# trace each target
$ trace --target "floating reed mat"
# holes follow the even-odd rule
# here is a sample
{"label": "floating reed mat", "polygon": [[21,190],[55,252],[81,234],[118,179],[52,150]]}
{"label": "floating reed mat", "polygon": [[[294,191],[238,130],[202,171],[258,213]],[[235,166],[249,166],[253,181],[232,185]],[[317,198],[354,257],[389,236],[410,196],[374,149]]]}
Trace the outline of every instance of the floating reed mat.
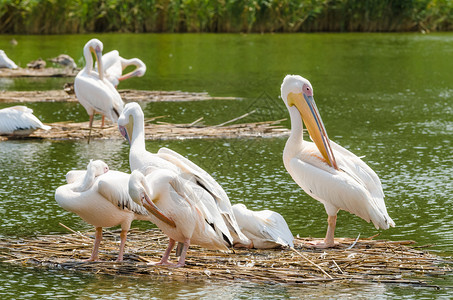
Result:
{"label": "floating reed mat", "polygon": [[[256,137],[269,137],[288,136],[290,131],[279,124],[285,120],[270,121],[251,123],[229,124],[251,114],[248,113],[221,124],[211,126],[205,125],[200,125],[202,118],[188,124],[176,124],[156,121],[164,116],[152,118],[145,121],[145,139],[150,140],[177,139],[225,138]],[[51,129],[47,131],[39,129],[28,136],[0,136],[0,140],[13,139],[42,139],[65,140],[87,139],[89,135],[89,122],[76,123],[64,122],[59,122],[55,123],[50,123]],[[101,120],[96,120],[91,131],[91,139],[123,139],[118,129],[118,126],[106,120],[106,125],[101,128]],[[154,121],[158,123],[149,123]]]}
{"label": "floating reed mat", "polygon": [[75,77],[79,70],[75,70],[59,68],[45,68],[41,69],[21,68],[16,69],[0,68],[0,78],[19,77]]}
{"label": "floating reed mat", "polygon": [[[244,280],[261,283],[300,284],[322,284],[328,282],[347,282],[356,281],[393,283],[431,286],[429,278],[433,276],[444,276],[452,272],[452,261],[447,261],[439,257],[411,246],[414,241],[388,241],[382,240],[337,238],[339,245],[332,249],[314,249],[306,247],[306,243],[315,239],[295,239],[295,249],[275,249],[271,250],[237,249],[228,253],[208,250],[193,245],[189,248],[185,267],[175,268],[167,266],[155,266],[147,263],[159,261],[167,246],[168,238],[158,229],[145,230],[133,229],[129,231],[124,262],[116,262],[119,246],[119,230],[112,231],[104,230],[104,238],[100,247],[100,262],[86,262],[90,256],[94,238],[94,231],[82,233],[63,226],[74,233],[59,235],[43,235],[32,238],[10,239],[0,239],[0,262],[58,269],[97,274],[133,276],[150,276],[178,280]],[[176,262],[175,251],[170,255],[171,261]]]}
{"label": "floating reed mat", "polygon": [[[240,98],[232,97],[213,97],[205,92],[197,93],[193,92],[171,91],[157,91],[143,90],[121,89],[117,91],[119,92],[124,102],[159,102],[163,101],[170,102],[195,101],[212,100],[234,100]],[[16,103],[39,102],[78,102],[71,88],[69,88],[69,94],[63,90],[35,91],[0,91],[0,103]]]}

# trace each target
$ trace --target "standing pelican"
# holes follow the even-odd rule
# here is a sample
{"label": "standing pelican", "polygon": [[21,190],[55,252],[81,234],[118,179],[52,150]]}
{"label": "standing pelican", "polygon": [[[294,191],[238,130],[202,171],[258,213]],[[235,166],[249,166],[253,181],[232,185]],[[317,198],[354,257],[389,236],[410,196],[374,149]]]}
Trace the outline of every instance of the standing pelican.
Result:
{"label": "standing pelican", "polygon": [[19,67],[9,58],[8,57],[4,51],[5,50],[0,50],[0,68],[7,68],[12,69],[16,69]]}
{"label": "standing pelican", "polygon": [[216,202],[209,193],[191,180],[189,174],[179,174],[167,169],[153,169],[146,177],[138,170],[133,171],[129,180],[129,194],[136,203],[145,207],[150,213],[150,219],[155,224],[169,237],[169,244],[159,264],[164,265],[172,265],[167,261],[176,241],[183,245],[180,258],[175,267],[180,267],[184,266],[188,248],[192,243],[209,249],[226,251],[232,244],[233,240],[217,206]]}
{"label": "standing pelican", "polygon": [[205,171],[185,157],[165,147],[159,149],[157,154],[148,152],[145,147],[144,115],[140,106],[136,102],[126,104],[126,105],[118,121],[119,130],[130,144],[130,153],[129,158],[131,171],[140,170],[146,175],[149,168],[167,169],[177,173],[187,173],[192,175],[191,180],[204,189],[214,198],[228,227],[233,238],[233,244],[239,243],[243,245],[247,245],[251,242],[240,230],[232,210],[230,201],[226,193],[220,185]]}
{"label": "standing pelican", "polygon": [[[333,247],[337,214],[340,209],[350,212],[369,222],[373,222],[376,228],[387,229],[395,224],[388,214],[384,200],[384,196],[380,180],[373,170],[369,167],[357,156],[335,143],[329,140],[327,133],[313,98],[313,90],[309,81],[301,76],[287,75],[284,79],[281,88],[281,96],[290,114],[291,122],[291,133],[283,152],[283,159],[285,167],[295,182],[309,195],[324,204],[328,217],[328,227],[326,236],[323,243],[316,244],[317,247]],[[310,136],[314,143],[303,140],[303,130],[302,120],[305,124]]]}
{"label": "standing pelican", "polygon": [[51,127],[43,124],[37,117],[33,115],[33,110],[24,106],[15,106],[1,109],[0,110],[0,135],[28,135],[37,129],[49,130]]}
{"label": "standing pelican", "polygon": [[[124,104],[118,92],[110,82],[104,78],[104,71],[102,61],[102,52],[103,46],[102,42],[97,39],[91,39],[84,47],[83,51],[86,63],[85,67],[77,74],[74,83],[74,88],[77,99],[85,108],[90,117],[90,121],[89,125],[90,129],[88,140],[88,143],[90,141],[91,131],[95,112],[102,114],[102,126],[104,126],[104,116],[107,116],[112,122],[116,122],[118,119],[124,106]],[[93,52],[97,61],[99,73],[93,70],[93,59],[91,53]]]}
{"label": "standing pelican", "polygon": [[145,209],[132,201],[128,193],[128,182],[130,175],[122,172],[114,171],[109,170],[108,166],[102,161],[96,160],[89,163],[86,172],[78,171],[69,171],[66,177],[68,184],[58,187],[55,193],[55,198],[58,204],[66,210],[75,213],[88,223],[96,227],[96,231],[95,240],[91,256],[88,261],[96,261],[98,258],[98,251],[100,243],[102,239],[102,228],[120,225],[122,230],[120,236],[121,240],[118,261],[122,261],[127,234],[133,219],[149,220],[148,213]]}
{"label": "standing pelican", "polygon": [[284,218],[278,213],[270,210],[254,211],[250,210],[243,204],[236,204],[232,206],[232,208],[241,231],[253,242],[249,245],[244,245],[251,248],[262,249],[285,247],[294,247],[293,242],[294,238]]}
{"label": "standing pelican", "polygon": [[[113,50],[102,56],[105,73],[105,77],[116,87],[117,87],[120,81],[136,76],[141,77],[145,74],[146,70],[146,66],[139,58],[126,59],[120,56],[118,50]],[[135,66],[134,70],[124,75],[122,74],[124,69],[131,65]]]}

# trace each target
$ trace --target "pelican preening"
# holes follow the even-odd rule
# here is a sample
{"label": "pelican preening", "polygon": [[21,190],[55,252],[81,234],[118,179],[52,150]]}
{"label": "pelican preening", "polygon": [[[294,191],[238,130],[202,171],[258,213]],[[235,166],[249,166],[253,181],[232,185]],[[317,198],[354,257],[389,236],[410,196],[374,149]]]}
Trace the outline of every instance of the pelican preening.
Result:
{"label": "pelican preening", "polygon": [[[106,115],[112,122],[116,122],[124,106],[124,104],[118,92],[115,88],[104,76],[104,70],[102,60],[102,54],[103,46],[102,42],[97,39],[91,39],[84,47],[83,51],[86,63],[85,67],[77,74],[74,83],[74,88],[77,99],[84,107],[90,117],[90,131],[88,141],[89,143],[94,115],[97,112],[103,115],[103,120]],[[92,53],[94,53],[97,62],[98,72],[93,70],[93,62]],[[102,121],[102,127],[104,124]]]}
{"label": "pelican preening", "polygon": [[[284,79],[281,88],[281,96],[290,114],[291,122],[291,134],[287,141],[283,154],[283,159],[285,167],[293,179],[307,194],[324,204],[328,217],[328,228],[324,243],[315,245],[321,247],[334,247],[334,234],[337,213],[341,209],[356,215],[369,222],[373,222],[376,228],[387,229],[395,224],[388,214],[384,200],[384,196],[380,181],[376,173],[358,157],[349,151],[329,140],[327,133],[313,98],[313,90],[309,81],[301,76],[287,75]],[[303,141],[303,120],[313,142]]]}
{"label": "pelican preening", "polygon": [[145,147],[144,115],[140,106],[136,102],[127,103],[118,121],[119,130],[130,144],[130,152],[129,159],[131,171],[138,170],[147,175],[149,170],[158,169],[167,169],[179,174],[184,173],[191,174],[190,178],[193,182],[207,191],[216,202],[222,216],[233,238],[233,244],[239,243],[243,245],[250,244],[250,240],[241,232],[234,216],[229,198],[221,186],[205,171],[185,157],[167,148],[160,148],[157,154],[148,152]]}
{"label": "pelican preening", "polygon": [[[141,77],[145,74],[146,70],[146,66],[139,58],[126,59],[120,56],[118,50],[113,50],[103,55],[102,59],[103,59],[104,70],[106,78],[116,87],[117,87],[120,81],[136,76]],[[124,75],[122,74],[124,69],[125,69],[129,66],[135,66],[134,70]]]}
{"label": "pelican preening", "polygon": [[151,221],[159,227],[169,238],[169,245],[158,264],[165,265],[172,265],[167,261],[176,241],[183,245],[178,263],[172,266],[179,267],[184,266],[188,248],[192,243],[208,249],[227,251],[233,244],[233,239],[217,205],[216,201],[209,192],[190,179],[192,175],[185,173],[177,173],[168,169],[152,169],[146,177],[138,169],[132,172],[129,182],[129,192],[132,199],[137,203],[146,207],[150,214]]}
{"label": "pelican preening", "polygon": [[0,135],[10,135],[25,136],[30,134],[37,129],[49,130],[51,127],[43,124],[37,117],[33,115],[33,110],[24,106],[15,106],[1,109],[0,110]]}
{"label": "pelican preening", "polygon": [[128,183],[130,175],[122,172],[109,170],[108,166],[102,161],[90,161],[87,167],[87,171],[69,171],[66,177],[68,184],[57,187],[55,194],[55,198],[58,204],[66,210],[77,214],[85,221],[96,228],[95,240],[92,253],[88,261],[94,261],[98,259],[98,251],[100,243],[102,239],[102,228],[120,225],[122,230],[120,235],[121,239],[118,261],[123,261],[124,248],[127,236],[131,223],[134,219],[149,220],[148,212],[141,206],[132,201],[128,192]]}
{"label": "pelican preening", "polygon": [[0,68],[7,68],[12,69],[16,69],[19,67],[9,58],[8,57],[4,51],[5,50],[0,50]]}
{"label": "pelican preening", "polygon": [[294,238],[284,218],[278,213],[270,210],[254,211],[250,210],[243,204],[234,204],[232,208],[238,224],[241,230],[252,242],[250,245],[244,245],[247,247],[259,249],[266,249],[284,247],[294,247],[293,242]]}

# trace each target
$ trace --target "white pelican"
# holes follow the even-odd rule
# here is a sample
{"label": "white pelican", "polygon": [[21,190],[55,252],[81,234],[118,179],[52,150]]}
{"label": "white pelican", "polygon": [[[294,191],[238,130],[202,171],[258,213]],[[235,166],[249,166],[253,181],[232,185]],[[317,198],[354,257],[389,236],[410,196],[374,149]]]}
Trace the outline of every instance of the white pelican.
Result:
{"label": "white pelican", "polygon": [[49,59],[51,62],[59,64],[67,68],[69,68],[73,70],[77,68],[77,66],[73,58],[68,55],[64,54],[60,54],[59,56],[52,58]]}
{"label": "white pelican", "polygon": [[233,238],[233,244],[239,243],[243,245],[247,245],[251,242],[240,230],[238,226],[232,210],[230,201],[226,193],[223,189],[208,173],[186,158],[179,154],[165,147],[159,149],[158,153],[154,154],[147,151],[145,147],[144,116],[142,109],[137,103],[131,102],[126,105],[118,121],[119,130],[130,144],[130,153],[129,158],[131,171],[140,170],[146,175],[149,168],[155,168],[172,170],[177,173],[187,173],[192,175],[191,179],[208,192],[215,200],[228,227]]}
{"label": "white pelican", "polygon": [[[113,50],[103,55],[103,61],[105,76],[116,88],[120,81],[136,76],[141,77],[145,74],[146,70],[146,66],[139,58],[126,59],[120,56],[118,50]],[[131,65],[135,66],[134,70],[124,75],[122,74],[124,69]]]}
{"label": "white pelican", "polygon": [[1,109],[0,110],[0,135],[28,135],[37,129],[49,130],[51,127],[43,124],[37,117],[33,115],[33,110],[24,106],[15,106]]}
{"label": "white pelican", "polygon": [[9,58],[8,57],[4,51],[5,50],[0,50],[0,68],[7,68],[12,69],[16,69],[19,67]]}
{"label": "white pelican", "polygon": [[159,264],[164,265],[172,265],[167,261],[176,241],[183,244],[180,258],[175,267],[180,267],[184,266],[188,248],[192,243],[208,249],[227,251],[232,245],[233,240],[214,199],[207,191],[192,181],[189,174],[178,174],[170,170],[152,168],[151,172],[145,177],[139,170],[132,171],[129,182],[129,194],[136,203],[144,206],[150,213],[150,219],[155,224],[169,237],[169,244]]}
{"label": "white pelican", "polygon": [[[85,108],[90,118],[90,131],[88,141],[90,140],[92,124],[95,112],[102,114],[102,126],[104,126],[104,116],[107,116],[112,122],[116,122],[124,106],[124,104],[118,92],[110,82],[104,78],[104,71],[102,61],[102,52],[103,46],[102,42],[97,39],[92,39],[86,43],[83,50],[86,63],[85,67],[77,74],[74,83],[74,88],[77,99]],[[93,59],[91,53],[92,51],[95,55],[100,73],[93,71]]]}
{"label": "white pelican", "polygon": [[[284,79],[281,88],[281,96],[290,114],[291,122],[291,134],[284,149],[283,158],[285,167],[295,182],[309,195],[324,204],[328,217],[328,228],[324,242],[316,245],[318,247],[333,247],[337,214],[340,209],[347,211],[360,217],[368,222],[372,221],[376,228],[387,229],[395,224],[388,214],[384,200],[384,195],[379,178],[372,169],[365,164],[359,157],[328,139],[327,133],[313,98],[313,90],[309,81],[301,76],[287,75]],[[303,141],[303,130],[302,119],[305,124],[311,138],[314,142]]]}
{"label": "white pelican", "polygon": [[284,218],[278,213],[270,210],[254,211],[250,210],[243,204],[234,204],[232,208],[238,224],[241,230],[252,242],[250,245],[244,245],[247,247],[259,249],[266,249],[284,247],[294,247],[293,242],[294,238]]}
{"label": "white pelican", "polygon": [[102,161],[96,160],[89,163],[86,171],[70,171],[66,176],[68,184],[58,187],[55,193],[55,198],[58,204],[66,210],[77,214],[85,221],[96,228],[95,240],[92,253],[88,261],[94,261],[98,259],[98,251],[100,243],[102,239],[102,228],[121,225],[120,246],[118,261],[122,261],[127,234],[133,219],[149,220],[148,213],[145,209],[131,200],[128,191],[128,182],[130,175],[122,172],[109,170],[107,165]]}

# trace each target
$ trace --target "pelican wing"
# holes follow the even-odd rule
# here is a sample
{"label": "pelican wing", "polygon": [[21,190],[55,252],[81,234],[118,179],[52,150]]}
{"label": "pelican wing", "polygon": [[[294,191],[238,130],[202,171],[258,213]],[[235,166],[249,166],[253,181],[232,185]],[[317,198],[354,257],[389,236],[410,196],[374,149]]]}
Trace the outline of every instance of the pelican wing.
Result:
{"label": "pelican wing", "polygon": [[231,245],[233,244],[233,239],[221,215],[217,205],[211,194],[199,186],[195,184],[189,179],[186,178],[187,174],[183,174],[174,177],[170,182],[170,184],[173,189],[179,196],[183,198],[195,208],[199,211],[204,219],[216,233],[220,237],[222,238]]}
{"label": "pelican wing", "polygon": [[93,75],[88,74],[82,70],[75,79],[74,88],[77,98],[87,111],[89,115],[93,114],[93,111],[100,113],[109,118],[112,122],[116,122],[118,119],[124,106],[124,104],[120,96],[111,83],[106,80],[100,80],[97,76],[97,72],[92,72]]}
{"label": "pelican wing", "polygon": [[51,127],[43,124],[37,117],[32,114],[33,110],[28,108],[24,106],[15,106],[7,108],[0,110],[0,134],[11,134],[15,131],[41,128],[48,131]]}
{"label": "pelican wing", "polygon": [[98,189],[98,193],[115,205],[121,209],[127,209],[137,214],[142,215],[148,215],[147,210],[143,207],[134,202],[130,197],[128,190],[128,183],[130,175],[122,172],[109,170],[111,171],[99,176]]}
{"label": "pelican wing", "polygon": [[66,180],[68,184],[74,183],[74,182],[78,181],[83,180],[87,170],[70,170],[66,175]]}
{"label": "pelican wing", "polygon": [[260,226],[260,231],[263,236],[267,238],[267,240],[277,243],[283,246],[287,246],[294,247],[293,242],[294,238],[286,222],[282,216],[278,213],[268,210],[259,211],[252,212],[258,221],[257,222]]}
{"label": "pelican wing", "polygon": [[247,237],[243,234],[239,228],[231,207],[231,204],[227,194],[219,184],[208,173],[191,161],[178,153],[168,148],[163,147],[159,149],[157,154],[161,157],[171,162],[180,168],[184,172],[193,175],[197,184],[206,190],[215,200],[219,210],[225,221],[225,222],[235,238],[237,237],[241,243],[246,244],[250,243]]}
{"label": "pelican wing", "polygon": [[[295,181],[299,184],[306,193],[324,204],[329,214],[334,214],[339,209],[345,210],[360,217],[368,222],[372,221],[376,228],[380,228],[387,229],[393,222],[386,212],[380,208],[379,200],[370,194],[363,182],[363,174],[358,176],[349,170],[353,175],[343,171],[337,171],[332,168],[328,167],[326,163],[317,157],[309,153],[298,157],[292,158],[290,162],[290,173]],[[344,159],[339,152],[335,152],[336,161],[341,161]]]}
{"label": "pelican wing", "polygon": [[[340,169],[349,174],[353,177],[360,183],[367,188],[371,195],[375,197],[379,197],[384,198],[384,195],[379,177],[377,175],[367,164],[354,154],[331,140],[331,145],[338,163]],[[385,203],[384,206],[385,209]]]}

